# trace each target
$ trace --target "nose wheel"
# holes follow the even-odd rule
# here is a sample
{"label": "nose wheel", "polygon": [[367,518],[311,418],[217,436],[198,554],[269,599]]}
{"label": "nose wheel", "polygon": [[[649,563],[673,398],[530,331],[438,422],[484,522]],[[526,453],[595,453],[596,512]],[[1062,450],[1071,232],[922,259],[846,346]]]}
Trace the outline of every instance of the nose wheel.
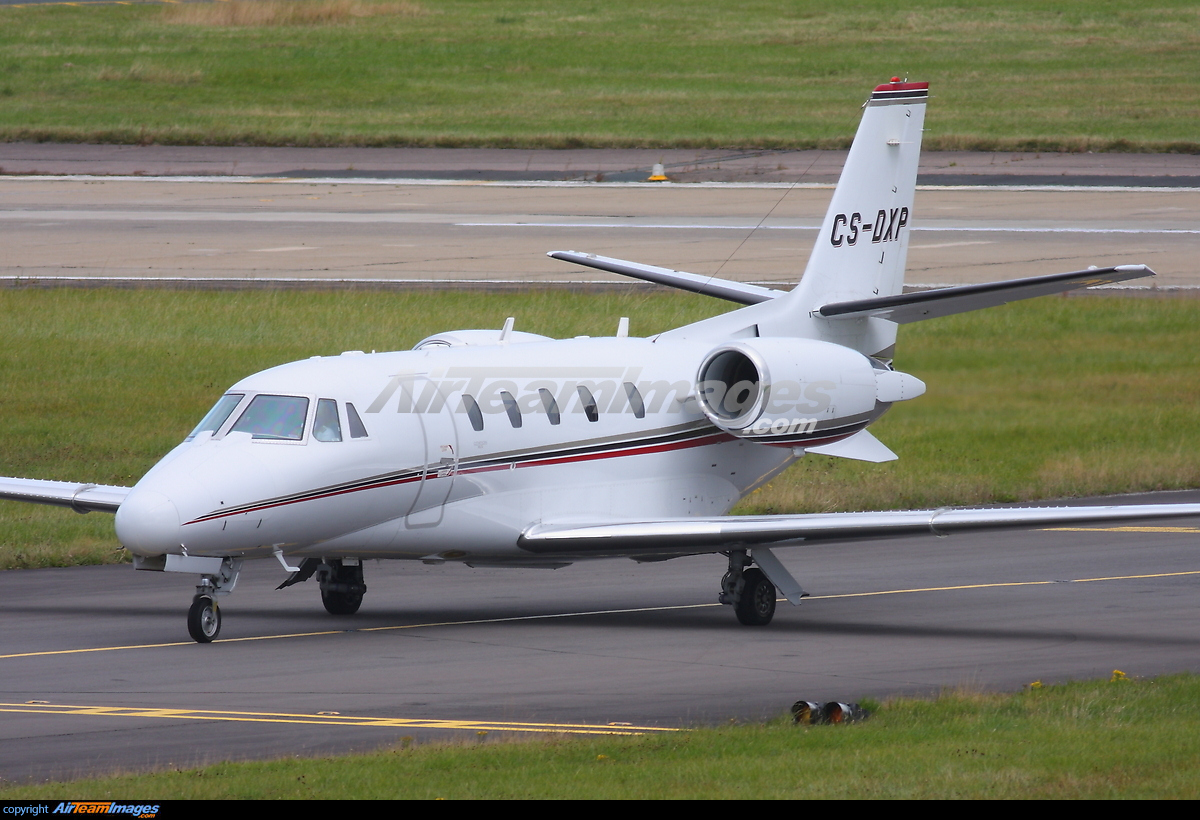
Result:
{"label": "nose wheel", "polygon": [[[192,639],[199,643],[209,643],[216,639],[221,629],[221,614],[216,600],[219,596],[231,593],[236,586],[243,560],[227,557],[220,560],[219,566],[202,575],[188,614],[188,631]],[[200,560],[210,561],[215,559],[205,559]]]}
{"label": "nose wheel", "polygon": [[188,620],[188,628],[190,636],[198,643],[207,643],[213,641],[219,634],[221,626],[221,616],[219,608],[213,598],[207,595],[196,595],[189,611]]}

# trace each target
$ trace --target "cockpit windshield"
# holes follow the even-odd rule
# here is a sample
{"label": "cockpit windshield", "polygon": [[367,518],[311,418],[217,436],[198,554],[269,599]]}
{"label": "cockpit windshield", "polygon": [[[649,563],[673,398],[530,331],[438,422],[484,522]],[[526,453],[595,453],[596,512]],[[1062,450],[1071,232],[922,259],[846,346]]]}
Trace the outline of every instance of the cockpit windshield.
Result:
{"label": "cockpit windshield", "polygon": [[230,432],[248,432],[256,439],[285,440],[302,440],[309,402],[308,398],[288,396],[259,395],[254,398],[235,424]]}
{"label": "cockpit windshield", "polygon": [[225,394],[214,406],[195,429],[187,436],[186,441],[192,441],[199,433],[206,432],[215,433],[225,422],[243,398],[245,394]]}

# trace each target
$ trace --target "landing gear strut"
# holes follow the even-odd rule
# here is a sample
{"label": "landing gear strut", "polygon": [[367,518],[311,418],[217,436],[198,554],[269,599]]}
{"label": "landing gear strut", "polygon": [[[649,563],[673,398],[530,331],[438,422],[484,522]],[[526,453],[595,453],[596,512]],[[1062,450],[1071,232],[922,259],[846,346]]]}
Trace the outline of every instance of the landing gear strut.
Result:
{"label": "landing gear strut", "polygon": [[739,623],[749,626],[760,626],[769,624],[775,614],[777,590],[775,586],[759,568],[747,568],[752,560],[744,550],[735,550],[728,553],[729,567],[722,580],[722,591],[718,599],[722,604],[733,605]]}
{"label": "landing gear strut", "polygon": [[334,615],[353,615],[360,607],[366,590],[361,562],[357,559],[332,559],[326,561],[317,571],[317,576],[320,583],[322,602],[327,611]]}
{"label": "landing gear strut", "polygon": [[188,615],[188,631],[193,640],[199,643],[209,643],[218,637],[221,626],[221,614],[216,601],[216,597],[231,593],[236,585],[242,564],[242,559],[224,558],[216,572],[202,575]]}

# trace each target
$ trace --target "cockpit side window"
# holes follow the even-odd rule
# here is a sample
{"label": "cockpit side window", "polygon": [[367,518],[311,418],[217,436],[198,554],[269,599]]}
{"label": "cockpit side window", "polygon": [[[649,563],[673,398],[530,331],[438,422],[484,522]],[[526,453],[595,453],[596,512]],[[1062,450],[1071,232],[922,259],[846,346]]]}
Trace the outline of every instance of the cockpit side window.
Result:
{"label": "cockpit side window", "polygon": [[313,431],[314,439],[325,442],[338,442],[342,441],[341,427],[338,415],[336,401],[332,399],[318,399]]}
{"label": "cockpit side window", "polygon": [[256,439],[300,441],[303,437],[304,427],[308,409],[309,399],[302,397],[266,395],[256,396],[229,432],[248,432]]}
{"label": "cockpit side window", "polygon": [[200,423],[187,437],[185,441],[191,441],[198,434],[204,432],[216,433],[229,417],[244,397],[244,394],[231,394],[223,395]]}
{"label": "cockpit side window", "polygon": [[368,432],[352,403],[346,403],[348,423],[351,439],[368,438]]}

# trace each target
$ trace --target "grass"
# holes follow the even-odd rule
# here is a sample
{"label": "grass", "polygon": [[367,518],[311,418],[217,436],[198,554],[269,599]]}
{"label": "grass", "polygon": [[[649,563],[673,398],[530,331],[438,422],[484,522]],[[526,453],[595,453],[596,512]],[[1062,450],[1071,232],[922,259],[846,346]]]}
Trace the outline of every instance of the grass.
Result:
{"label": "grass", "polygon": [[1200,6],[1183,0],[1069,2],[916,0],[902,5],[863,0],[835,4],[765,0],[735,4],[706,0],[680,5],[596,0],[293,0],[208,4],[0,7],[0,139],[196,144],[496,146],[558,148],[587,146],[827,148],[848,146],[865,94],[894,73],[933,82],[927,149],[1200,151],[1194,127],[1200,96],[1195,55],[1200,47]]}
{"label": "grass", "polygon": [[[812,455],[741,503],[736,511],[761,513],[929,507],[1200,487],[1200,466],[1194,458],[1200,427],[1195,408],[1200,402],[1200,299],[1110,298],[1048,298],[904,327],[896,366],[927,381],[928,395],[896,407],[871,429],[901,457],[897,462],[875,465]],[[458,327],[499,327],[507,315],[517,316],[517,327],[557,337],[611,334],[618,316],[631,316],[635,334],[647,335],[713,314],[726,304],[696,295],[628,292],[589,296],[551,291],[517,293],[239,292],[232,293],[114,290],[0,290],[0,401],[6,421],[0,443],[0,474],[129,486],[193,427],[227,386],[252,372],[286,361],[351,349],[404,349],[428,334]],[[10,502],[0,503],[0,569],[122,561],[109,516]]]}
{"label": "grass", "polygon": [[0,800],[61,799],[245,799],[728,798],[743,799],[849,798],[1192,798],[1200,797],[1200,676],[1184,675],[1136,682],[1115,674],[1113,680],[1030,688],[1016,695],[950,691],[932,701],[897,697],[877,706],[864,724],[796,728],[787,721],[630,738],[559,739],[534,742],[479,742],[411,747],[406,744],[374,754],[335,758],[220,764],[200,769],[0,789]]}

